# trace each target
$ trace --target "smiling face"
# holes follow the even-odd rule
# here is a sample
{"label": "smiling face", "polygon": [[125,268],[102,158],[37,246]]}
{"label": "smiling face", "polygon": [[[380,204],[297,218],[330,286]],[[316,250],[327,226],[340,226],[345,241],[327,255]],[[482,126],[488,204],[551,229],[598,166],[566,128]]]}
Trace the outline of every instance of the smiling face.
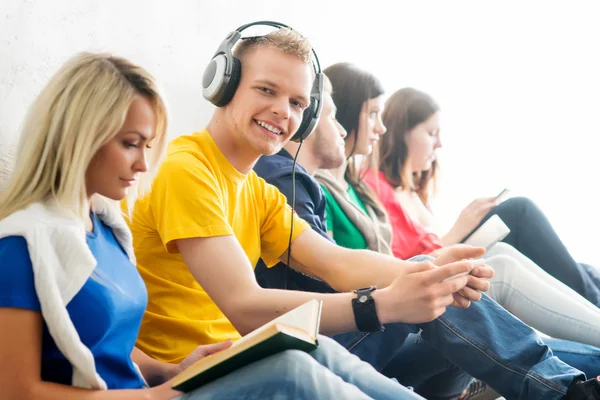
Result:
{"label": "smiling face", "polygon": [[232,100],[226,107],[226,114],[239,143],[257,156],[276,154],[296,132],[302,120],[303,113],[309,104],[310,95],[313,79],[312,67],[298,56],[285,53],[278,49],[270,46],[259,46],[245,53],[242,59],[242,73],[239,85]]}
{"label": "smiling face", "polygon": [[138,96],[132,102],[123,125],[117,134],[107,143],[101,147],[92,159],[86,171],[86,186],[89,198],[96,193],[114,200],[121,200],[126,197],[129,188],[134,184],[141,174],[148,170],[148,165],[146,159],[146,152],[150,142],[154,138],[156,130],[156,117],[152,105],[146,97]]}
{"label": "smiling face", "polygon": [[347,141],[347,157],[354,150],[352,155],[366,155],[370,154],[381,136],[386,132],[386,128],[383,123],[381,117],[384,105],[383,95],[370,99],[363,103],[359,118],[358,133],[355,146],[352,139]]}
{"label": "smiling face", "polygon": [[407,135],[405,140],[407,145],[409,165],[413,172],[420,172],[429,170],[436,158],[436,150],[442,147],[440,136],[440,129],[439,112],[436,112],[423,122],[413,128]]}

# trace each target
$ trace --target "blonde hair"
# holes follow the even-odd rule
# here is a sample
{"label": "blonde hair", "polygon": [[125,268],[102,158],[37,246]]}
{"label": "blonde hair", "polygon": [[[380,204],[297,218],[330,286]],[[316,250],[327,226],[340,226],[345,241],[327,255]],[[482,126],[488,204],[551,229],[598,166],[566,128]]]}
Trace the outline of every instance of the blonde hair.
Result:
{"label": "blonde hair", "polygon": [[[26,116],[18,145],[16,165],[6,188],[0,196],[0,220],[5,217],[36,202],[55,201],[60,208],[71,211],[80,218],[87,218],[90,208],[86,191],[85,176],[89,163],[100,148],[113,139],[123,125],[130,107],[136,96],[144,96],[152,105],[156,115],[156,136],[147,154],[149,169],[130,190],[127,200],[127,211],[130,212],[137,197],[145,194],[150,188],[153,179],[162,160],[166,146],[168,119],[166,105],[154,79],[145,69],[125,59],[106,54],[80,53],[69,60],[50,80],[30,107]],[[115,210],[119,208],[118,201],[110,201]]]}
{"label": "blonde hair", "polygon": [[238,43],[233,51],[233,55],[239,59],[252,50],[261,46],[275,48],[287,54],[295,55],[306,63],[310,63],[312,48],[308,40],[299,33],[293,29],[284,27],[269,33],[263,36],[259,36],[248,38],[244,38]]}

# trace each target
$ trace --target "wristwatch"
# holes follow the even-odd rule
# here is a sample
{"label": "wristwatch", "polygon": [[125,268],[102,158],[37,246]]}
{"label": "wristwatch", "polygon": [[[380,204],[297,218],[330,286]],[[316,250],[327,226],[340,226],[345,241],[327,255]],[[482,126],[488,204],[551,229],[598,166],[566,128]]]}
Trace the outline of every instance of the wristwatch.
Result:
{"label": "wristwatch", "polygon": [[370,287],[364,288],[352,291],[357,294],[356,298],[352,299],[352,303],[355,320],[356,325],[359,331],[364,332],[384,331],[384,327],[380,323],[376,311],[375,302],[371,294],[376,289],[374,285]]}

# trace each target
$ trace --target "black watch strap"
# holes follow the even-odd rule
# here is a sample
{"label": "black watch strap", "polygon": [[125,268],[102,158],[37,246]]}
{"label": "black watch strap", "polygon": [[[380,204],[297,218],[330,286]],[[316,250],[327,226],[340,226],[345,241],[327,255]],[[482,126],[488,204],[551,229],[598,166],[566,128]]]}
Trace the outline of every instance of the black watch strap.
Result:
{"label": "black watch strap", "polygon": [[352,300],[352,303],[356,326],[360,332],[371,332],[380,331],[384,329],[380,323],[377,314],[374,300],[371,294],[376,288],[374,286],[366,288],[362,288],[354,291],[358,296]]}

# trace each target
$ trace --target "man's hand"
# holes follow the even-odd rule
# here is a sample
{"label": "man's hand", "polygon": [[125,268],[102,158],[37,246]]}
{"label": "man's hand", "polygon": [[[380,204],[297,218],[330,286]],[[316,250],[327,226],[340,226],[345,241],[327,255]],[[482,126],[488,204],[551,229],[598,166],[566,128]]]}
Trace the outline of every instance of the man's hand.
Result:
{"label": "man's hand", "polygon": [[[419,323],[432,321],[444,313],[447,306],[455,304],[454,294],[461,290],[463,290],[471,277],[469,276],[454,277],[459,274],[472,271],[474,265],[469,261],[460,261],[437,267],[431,262],[415,263],[402,269],[399,275],[389,287],[373,292],[381,323],[401,322],[408,323]],[[459,306],[466,307],[471,303],[464,297]]]}
{"label": "man's hand", "polygon": [[485,253],[485,249],[481,247],[476,247],[464,244],[456,244],[442,247],[429,254],[436,259],[432,262],[436,265],[441,266],[451,263],[468,259],[476,259],[482,257]]}
{"label": "man's hand", "polygon": [[[487,280],[493,277],[494,273],[493,269],[487,265],[475,267],[470,273],[466,286],[460,292],[453,295],[454,299],[453,306],[461,308],[466,308],[470,305],[470,301],[479,301],[481,298],[481,292],[486,292],[490,286]],[[446,246],[435,251],[429,255],[435,257],[434,264],[440,266],[458,261],[479,258],[485,254],[485,249],[480,247],[475,247],[463,244]]]}
{"label": "man's hand", "polygon": [[481,298],[481,292],[487,292],[491,284],[487,281],[494,276],[494,272],[493,268],[486,264],[474,268],[469,275],[467,285],[459,292],[462,296],[473,301],[479,301]]}

